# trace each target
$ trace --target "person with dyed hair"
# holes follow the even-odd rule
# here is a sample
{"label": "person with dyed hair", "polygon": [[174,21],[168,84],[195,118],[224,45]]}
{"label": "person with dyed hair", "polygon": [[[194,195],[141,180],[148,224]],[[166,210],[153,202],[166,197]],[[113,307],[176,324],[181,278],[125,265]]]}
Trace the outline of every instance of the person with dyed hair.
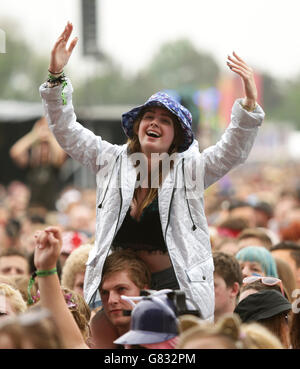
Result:
{"label": "person with dyed hair", "polygon": [[262,276],[269,276],[273,277],[278,278],[276,263],[272,255],[268,250],[263,247],[257,246],[251,246],[241,249],[236,255],[236,259],[239,261],[243,276],[243,278],[254,274]]}

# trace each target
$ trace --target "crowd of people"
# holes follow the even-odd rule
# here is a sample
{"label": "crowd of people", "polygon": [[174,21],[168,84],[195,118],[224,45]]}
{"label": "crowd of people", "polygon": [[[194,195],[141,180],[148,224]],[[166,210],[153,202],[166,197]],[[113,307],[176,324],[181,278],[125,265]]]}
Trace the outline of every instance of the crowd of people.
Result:
{"label": "crowd of people", "polygon": [[[81,189],[69,186],[53,194],[47,181],[37,187],[39,191],[43,188],[42,196],[37,197],[36,186],[15,181],[0,187],[0,348],[204,349],[212,348],[237,349],[287,349],[300,347],[298,295],[300,284],[300,187],[297,164],[273,166],[269,164],[244,164],[265,114],[256,101],[257,93],[252,70],[236,53],[228,57],[227,66],[241,77],[246,97],[234,103],[231,122],[218,143],[200,152],[191,127],[192,118],[188,110],[164,92],[157,92],[143,104],[122,115],[122,126],[128,138],[127,144],[121,146],[109,144],[78,123],[72,103],[72,84],[63,71],[77,42],[76,38],[66,47],[73,28],[69,22],[52,50],[48,80],[40,88],[46,114],[37,126],[46,120],[51,128],[36,128],[11,149],[11,155],[19,163],[27,163],[26,150],[35,142],[31,152],[39,152],[49,165],[42,143],[48,142],[48,155],[53,149],[59,164],[64,160],[66,153],[96,172],[97,189]],[[170,158],[166,170],[164,153]],[[44,167],[43,162],[34,168]]]}

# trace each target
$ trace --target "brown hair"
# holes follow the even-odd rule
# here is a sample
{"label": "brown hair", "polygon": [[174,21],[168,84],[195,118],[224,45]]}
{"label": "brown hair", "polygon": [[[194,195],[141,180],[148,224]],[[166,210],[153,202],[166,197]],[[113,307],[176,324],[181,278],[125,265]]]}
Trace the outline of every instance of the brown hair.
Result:
{"label": "brown hair", "polygon": [[224,253],[222,252],[214,252],[213,255],[214,268],[215,268],[214,272],[224,279],[225,282],[227,287],[233,286],[233,285],[236,281],[241,287],[242,283],[242,274],[241,269],[239,263],[235,257]]}
{"label": "brown hair", "polygon": [[110,254],[106,259],[103,267],[102,276],[100,287],[101,288],[102,284],[106,277],[116,272],[124,271],[128,272],[129,277],[136,286],[141,289],[146,286],[150,286],[150,282],[151,276],[150,272],[147,266],[142,259],[137,256],[136,253],[130,250],[123,250],[119,251],[116,251]]}
{"label": "brown hair", "polygon": [[294,349],[300,349],[300,328],[299,330],[300,324],[300,314],[295,312],[291,312],[291,316],[290,333],[290,339],[291,347]]}
{"label": "brown hair", "polygon": [[266,247],[269,251],[272,246],[272,241],[268,235],[262,230],[257,228],[246,228],[240,233],[238,237],[238,241],[243,240],[249,238],[255,238],[259,239],[262,243],[264,247]]}
{"label": "brown hair", "polygon": [[279,231],[281,240],[284,241],[290,241],[299,242],[300,240],[300,220],[296,220],[292,222],[285,227],[282,227]]}
{"label": "brown hair", "polygon": [[286,296],[291,303],[292,301],[292,295],[294,288],[295,290],[297,286],[296,284],[296,280],[293,272],[290,266],[287,262],[282,259],[274,257],[274,259],[276,263],[277,270],[279,279],[281,279],[283,284],[283,286],[287,296]]}
{"label": "brown hair", "polygon": [[283,313],[275,315],[275,316],[265,319],[259,320],[258,322],[268,329],[277,337],[278,337],[284,348],[289,348],[289,335],[287,318],[288,312],[283,312]]}
{"label": "brown hair", "polygon": [[[144,115],[148,108],[143,108],[139,114],[133,125],[133,137],[128,139],[127,143],[128,145],[128,150],[130,154],[141,152],[141,148],[138,136],[138,131],[140,123]],[[182,144],[184,138],[182,129],[179,121],[177,117],[171,113],[174,127],[174,140],[167,154],[171,155],[178,151],[178,147]],[[138,207],[137,212],[137,217],[139,218],[143,211],[157,196],[158,192],[158,188],[150,188],[145,198]],[[159,166],[159,186],[162,182],[162,172],[160,164]],[[134,194],[134,201],[136,201],[139,188],[136,188]]]}

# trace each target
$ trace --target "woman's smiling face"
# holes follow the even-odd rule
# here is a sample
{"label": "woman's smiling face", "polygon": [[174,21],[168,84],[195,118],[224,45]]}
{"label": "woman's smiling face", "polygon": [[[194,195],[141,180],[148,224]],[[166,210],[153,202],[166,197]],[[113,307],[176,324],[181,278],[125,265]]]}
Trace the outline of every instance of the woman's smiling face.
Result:
{"label": "woman's smiling face", "polygon": [[157,107],[151,107],[145,111],[139,125],[138,132],[138,136],[142,152],[147,156],[151,155],[151,153],[164,153],[168,151],[173,142],[174,138],[174,122],[171,113],[167,110],[163,108]]}

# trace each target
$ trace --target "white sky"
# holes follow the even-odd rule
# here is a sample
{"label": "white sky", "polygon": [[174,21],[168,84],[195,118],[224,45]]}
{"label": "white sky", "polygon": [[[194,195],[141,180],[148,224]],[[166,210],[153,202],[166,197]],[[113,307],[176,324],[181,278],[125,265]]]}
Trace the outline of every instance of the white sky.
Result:
{"label": "white sky", "polygon": [[[238,0],[99,0],[100,44],[103,50],[119,62],[125,70],[133,72],[147,64],[163,42],[183,38],[189,38],[197,49],[209,52],[213,55],[220,66],[225,68],[226,55],[235,50],[254,68],[270,72],[273,76],[283,78],[292,78],[300,73],[300,18],[300,0],[254,0],[246,2]],[[80,0],[0,0],[0,28],[3,28],[3,20],[9,17],[17,22],[20,34],[42,53],[49,55],[52,45],[69,19],[74,25],[74,36],[81,36]],[[78,46],[71,61],[72,67],[85,64]]]}

